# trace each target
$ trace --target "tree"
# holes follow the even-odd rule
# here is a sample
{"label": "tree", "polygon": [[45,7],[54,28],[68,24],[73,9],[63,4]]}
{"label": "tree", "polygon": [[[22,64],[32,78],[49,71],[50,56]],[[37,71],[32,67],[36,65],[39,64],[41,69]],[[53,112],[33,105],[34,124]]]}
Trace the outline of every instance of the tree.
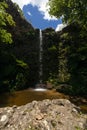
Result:
{"label": "tree", "polygon": [[80,24],[84,27],[86,28],[87,26],[87,0],[78,0],[80,1],[76,0],[49,0],[49,13],[54,16],[58,18],[62,18],[63,22],[67,23],[68,24],[75,22]]}
{"label": "tree", "polygon": [[14,3],[14,5],[17,9],[21,17],[24,18],[24,16],[23,12],[17,3]]}
{"label": "tree", "polygon": [[[62,47],[60,46],[60,54],[62,61],[59,56],[59,66],[62,68],[64,68],[64,72],[65,70],[64,66],[65,67],[66,67],[63,59],[67,59],[66,61],[69,74],[68,84],[72,85],[71,93],[76,94],[87,95],[87,59],[87,23],[87,0],[53,0],[49,0],[49,13],[54,16],[58,18],[61,18],[65,24],[66,23],[68,25],[61,33],[60,39],[61,41]],[[62,74],[63,70],[63,69],[61,69],[60,74]],[[60,63],[61,62],[61,65]]]}
{"label": "tree", "polygon": [[6,12],[6,8],[8,8],[8,5],[4,2],[0,2],[0,43],[12,43],[12,38],[11,34],[7,32],[6,27],[8,24],[11,25],[15,25],[14,21],[13,20],[11,15]]}
{"label": "tree", "polygon": [[10,77],[16,72],[12,70],[15,70],[16,63],[14,58],[10,53],[8,48],[6,48],[6,47],[3,43],[9,44],[12,43],[12,36],[7,30],[8,25],[11,25],[12,26],[16,24],[14,22],[11,15],[6,12],[6,10],[8,7],[8,5],[6,4],[7,3],[1,0],[0,3],[0,45],[1,43],[0,50],[0,90],[1,92],[3,88],[4,91],[5,89],[3,86],[2,88],[3,84],[8,84],[9,82],[8,78],[9,79],[10,79],[9,76],[10,74]]}
{"label": "tree", "polygon": [[[12,46],[8,44],[12,43],[12,37],[11,33],[10,33],[7,31],[10,26],[14,27],[13,26],[15,25],[15,21],[14,23],[12,16],[10,15],[10,11],[8,14],[7,12],[9,8],[9,2],[10,2],[9,0],[5,0],[5,2],[2,1],[4,0],[1,0],[0,3],[0,92],[10,91],[16,89],[16,90],[21,89],[23,89],[25,85],[26,81],[26,76],[28,72],[28,65],[21,60],[18,60],[15,55],[14,53],[13,55],[12,49],[14,48],[11,48]],[[14,40],[13,43],[14,45]],[[2,43],[7,43],[5,44]]]}

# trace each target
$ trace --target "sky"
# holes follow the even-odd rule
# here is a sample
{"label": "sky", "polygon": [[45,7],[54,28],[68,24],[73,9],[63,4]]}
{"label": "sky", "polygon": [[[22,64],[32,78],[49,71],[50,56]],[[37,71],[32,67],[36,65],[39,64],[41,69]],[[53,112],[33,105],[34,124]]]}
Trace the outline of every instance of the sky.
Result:
{"label": "sky", "polygon": [[16,3],[17,3],[22,10],[27,21],[29,21],[29,23],[31,23],[34,28],[38,28],[43,30],[43,29],[47,28],[51,28],[50,27],[55,29],[55,31],[59,31],[65,26],[62,24],[62,20],[60,19],[54,18],[56,17],[51,17],[48,12],[47,9],[49,9],[49,5],[48,7],[47,4],[48,0],[11,0]]}

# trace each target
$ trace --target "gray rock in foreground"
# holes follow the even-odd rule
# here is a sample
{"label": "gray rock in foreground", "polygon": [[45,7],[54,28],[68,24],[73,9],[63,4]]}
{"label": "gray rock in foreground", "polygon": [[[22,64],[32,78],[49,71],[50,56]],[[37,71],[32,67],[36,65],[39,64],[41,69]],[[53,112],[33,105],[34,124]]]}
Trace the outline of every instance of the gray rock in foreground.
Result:
{"label": "gray rock in foreground", "polygon": [[46,99],[48,100],[38,101],[34,101],[30,103],[23,106],[17,107],[17,106],[2,108],[0,108],[0,130],[87,130],[87,116],[86,114],[84,115],[80,113],[79,108],[78,108],[68,100],[64,99],[58,99],[52,100]]}

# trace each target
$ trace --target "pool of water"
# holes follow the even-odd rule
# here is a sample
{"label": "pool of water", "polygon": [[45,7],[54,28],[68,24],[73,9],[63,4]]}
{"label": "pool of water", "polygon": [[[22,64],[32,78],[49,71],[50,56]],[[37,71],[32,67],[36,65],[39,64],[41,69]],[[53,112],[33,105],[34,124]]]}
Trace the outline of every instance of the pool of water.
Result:
{"label": "pool of water", "polygon": [[46,99],[60,99],[60,98],[72,100],[70,101],[73,102],[77,105],[81,107],[84,112],[87,112],[87,99],[83,99],[79,97],[80,98],[75,97],[71,97],[67,95],[65,95],[62,93],[56,92],[55,90],[51,90],[41,89],[37,88],[39,89],[30,89],[26,90],[18,91],[11,93],[0,94],[0,107],[12,106],[15,105],[19,106],[24,105],[28,103],[33,101],[34,100],[40,101]]}

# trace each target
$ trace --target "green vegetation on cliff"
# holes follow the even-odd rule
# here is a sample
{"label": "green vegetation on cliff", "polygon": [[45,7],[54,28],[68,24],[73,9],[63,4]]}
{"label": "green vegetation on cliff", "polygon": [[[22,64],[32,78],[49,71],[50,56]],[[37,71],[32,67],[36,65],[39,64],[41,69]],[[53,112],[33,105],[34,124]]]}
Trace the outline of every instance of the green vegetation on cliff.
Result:
{"label": "green vegetation on cliff", "polygon": [[[31,24],[27,22],[23,16],[23,13],[17,4],[14,3],[10,0],[5,0],[5,2],[1,1],[0,5],[3,10],[1,13],[0,11],[0,29],[5,29],[3,36],[1,37],[0,38],[3,42],[0,42],[1,43],[0,46],[0,92],[3,91],[19,90],[22,89],[29,88],[29,86],[34,86],[39,80],[39,29],[34,29]],[[2,12],[4,11],[6,15],[8,17],[1,16]],[[2,27],[2,19],[4,24]],[[13,43],[11,44],[6,44],[8,43]],[[11,22],[13,19],[14,21]],[[12,23],[10,25],[10,22]],[[2,43],[4,42],[5,44]],[[3,9],[2,7],[3,5]],[[15,22],[15,26],[14,24]],[[7,20],[9,21],[6,21]],[[1,32],[2,34],[2,31]]]}
{"label": "green vegetation on cliff", "polygon": [[[81,1],[83,0],[78,1],[76,0],[67,0],[69,1],[63,0],[50,0],[48,4],[50,5],[49,12],[50,14],[55,16],[58,18],[62,18],[63,22],[68,25],[62,32],[60,35],[59,52],[59,77],[57,81],[64,83],[68,83],[73,86],[71,90],[71,93],[75,94],[87,94],[87,56],[87,18],[87,1],[85,0]],[[67,91],[69,91],[68,88]]]}
{"label": "green vegetation on cliff", "polygon": [[8,32],[7,31],[5,28],[8,24],[11,25],[13,25],[13,27],[15,23],[14,22],[11,15],[6,12],[6,8],[8,8],[8,5],[4,2],[0,2],[0,43],[12,43],[12,37],[10,33]]}

